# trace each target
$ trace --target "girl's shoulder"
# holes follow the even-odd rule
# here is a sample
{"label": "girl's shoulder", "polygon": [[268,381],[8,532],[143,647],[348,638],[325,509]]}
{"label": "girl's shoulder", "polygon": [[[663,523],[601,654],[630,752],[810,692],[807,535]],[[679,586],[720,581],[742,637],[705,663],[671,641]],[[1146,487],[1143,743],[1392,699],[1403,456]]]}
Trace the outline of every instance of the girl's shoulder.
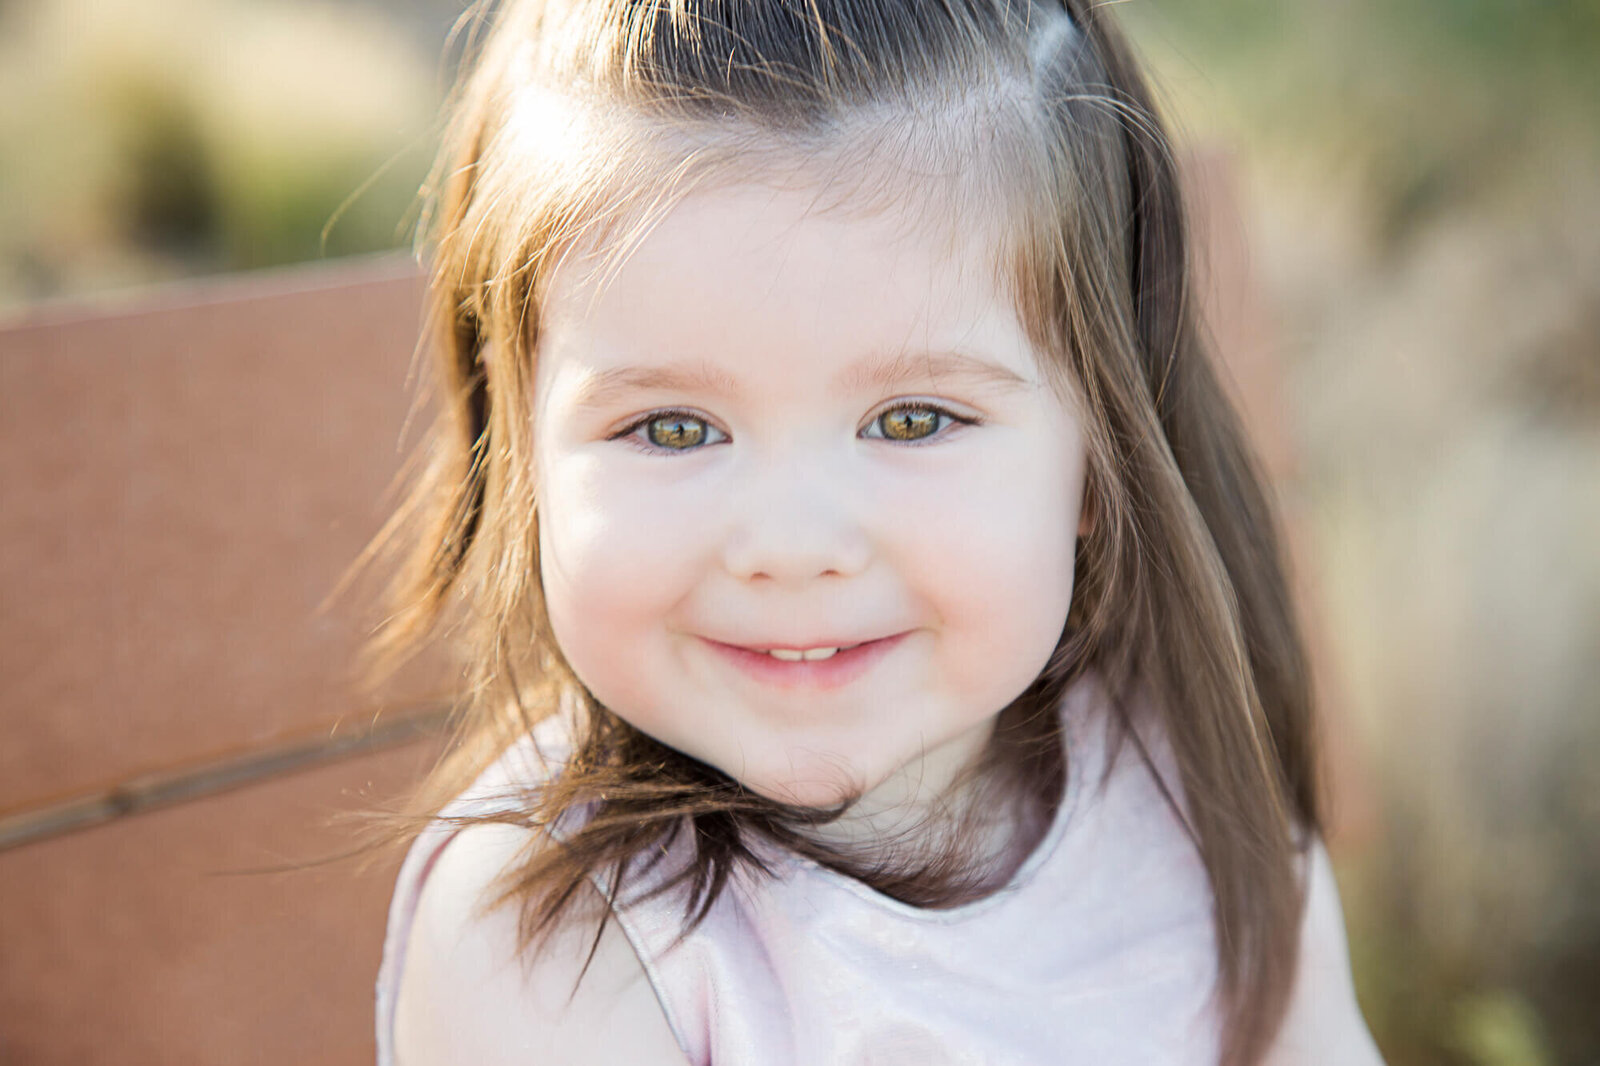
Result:
{"label": "girl's shoulder", "polygon": [[1382,1060],[1356,1001],[1339,891],[1324,843],[1314,836],[1305,851],[1302,873],[1305,893],[1297,971],[1288,1009],[1265,1066],[1283,1066],[1312,1061],[1338,1063],[1342,1066],[1382,1066]]}
{"label": "girl's shoulder", "polygon": [[530,847],[550,846],[530,829],[510,824],[463,824],[451,819],[486,814],[516,804],[520,793],[557,771],[565,750],[556,727],[541,727],[534,736],[510,748],[465,792],[448,806],[412,845],[397,880],[378,985],[378,1066],[427,1066],[438,1063],[473,1062],[486,1066],[537,1059],[575,1064],[624,1062],[681,1066],[685,1061],[645,970],[616,921],[607,921],[597,940],[595,934],[608,905],[597,890],[588,885],[557,928],[532,951],[520,953],[517,905],[492,906],[501,876],[524,859]]}
{"label": "girl's shoulder", "polygon": [[[1297,870],[1304,894],[1296,969],[1287,1012],[1263,1066],[1289,1066],[1309,1062],[1356,1066],[1382,1066],[1382,1060],[1356,1001],[1339,889],[1324,841],[1314,832],[1305,840]],[[1121,774],[1123,788],[1101,817],[1125,819],[1111,838],[1143,848],[1152,844],[1143,833],[1158,825],[1166,828],[1157,838],[1185,857],[1209,898],[1209,884],[1201,880],[1198,853],[1192,853],[1189,832],[1172,832],[1173,826],[1188,819],[1189,805],[1171,742],[1150,701],[1137,696],[1125,706],[1122,718],[1105,720],[1101,734],[1089,734],[1086,726],[1080,726],[1081,735],[1099,737],[1106,779]],[[1131,906],[1150,890],[1148,885],[1125,893]]]}
{"label": "girl's shoulder", "polygon": [[605,903],[592,887],[532,956],[518,956],[518,915],[514,907],[482,908],[498,877],[527,845],[526,830],[490,825],[461,830],[438,857],[415,911],[393,1019],[393,1062],[406,1066],[467,1062],[488,1066],[518,1062],[681,1064],[685,1061],[644,969],[616,922],[608,922],[597,943],[592,935]]}

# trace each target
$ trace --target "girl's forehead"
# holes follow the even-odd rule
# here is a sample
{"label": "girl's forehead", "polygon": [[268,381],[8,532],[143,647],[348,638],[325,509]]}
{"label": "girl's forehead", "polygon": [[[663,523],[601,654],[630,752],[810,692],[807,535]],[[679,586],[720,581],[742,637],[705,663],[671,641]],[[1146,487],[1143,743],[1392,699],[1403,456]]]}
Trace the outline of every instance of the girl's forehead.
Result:
{"label": "girl's forehead", "polygon": [[719,382],[726,393],[741,379],[776,396],[786,387],[870,388],[919,368],[1007,387],[1040,385],[1039,361],[999,270],[994,243],[985,233],[926,224],[922,219],[838,200],[834,189],[746,182],[701,188],[677,202],[629,242],[624,254],[605,244],[569,255],[553,277],[541,313],[539,380],[591,377],[613,382]]}
{"label": "girl's forehead", "polygon": [[927,307],[936,293],[946,303],[958,296],[959,309],[1009,296],[1002,244],[980,224],[955,225],[913,206],[860,202],[835,186],[761,180],[707,184],[569,250],[554,269],[541,311],[546,319],[593,314],[596,308],[640,299],[659,304],[654,289],[710,307],[737,299],[764,305],[808,295],[833,302],[813,308],[819,315],[855,307],[869,290],[875,299],[893,298],[892,308]]}
{"label": "girl's forehead", "polygon": [[838,174],[809,163],[777,167],[763,159],[764,168],[753,173],[730,169],[708,171],[669,190],[652,189],[628,197],[632,202],[590,226],[559,255],[540,293],[540,322],[548,330],[560,320],[590,315],[619,284],[685,285],[714,304],[718,286],[738,288],[752,271],[778,284],[807,281],[815,288],[835,287],[857,274],[893,289],[893,282],[933,284],[981,297],[1011,297],[1015,258],[1004,221],[991,202],[986,210],[956,211],[953,192],[935,188],[947,183],[901,175]]}

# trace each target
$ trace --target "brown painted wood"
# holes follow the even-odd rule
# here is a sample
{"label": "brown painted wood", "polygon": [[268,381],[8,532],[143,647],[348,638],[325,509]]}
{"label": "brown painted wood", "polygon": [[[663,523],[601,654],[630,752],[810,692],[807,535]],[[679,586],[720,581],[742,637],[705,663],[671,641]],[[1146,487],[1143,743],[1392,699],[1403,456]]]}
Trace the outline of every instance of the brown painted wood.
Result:
{"label": "brown painted wood", "polygon": [[451,709],[444,705],[430,705],[417,709],[390,709],[362,727],[330,735],[324,731],[253,746],[235,754],[126,779],[104,790],[84,793],[62,801],[30,807],[0,818],[0,852],[117,820],[177,805],[207,800],[223,793],[329,763],[443,736]]}
{"label": "brown painted wood", "polygon": [[127,778],[197,763],[310,729],[337,731],[373,713],[351,681],[361,615],[353,601],[318,610],[379,523],[401,456],[397,448],[408,405],[405,383],[417,337],[421,283],[413,265],[379,260],[157,291],[110,311],[56,307],[0,331],[0,711],[0,813],[110,787]]}
{"label": "brown painted wood", "polygon": [[349,847],[349,830],[325,825],[332,812],[380,803],[417,776],[432,753],[430,745],[413,745],[217,797],[0,853],[0,1062],[30,1066],[212,1066],[223,1064],[346,1066],[373,1061],[371,996],[397,854],[364,871],[349,860],[283,873],[238,872],[313,860]]}

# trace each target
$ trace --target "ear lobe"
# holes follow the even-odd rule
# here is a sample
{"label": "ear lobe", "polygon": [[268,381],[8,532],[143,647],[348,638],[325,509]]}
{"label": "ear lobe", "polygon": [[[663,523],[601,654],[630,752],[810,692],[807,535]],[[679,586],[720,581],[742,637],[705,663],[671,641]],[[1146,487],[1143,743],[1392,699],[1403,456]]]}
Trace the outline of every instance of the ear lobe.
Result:
{"label": "ear lobe", "polygon": [[1083,492],[1079,515],[1077,534],[1079,538],[1085,537],[1094,529],[1096,512],[1095,495],[1086,482]]}

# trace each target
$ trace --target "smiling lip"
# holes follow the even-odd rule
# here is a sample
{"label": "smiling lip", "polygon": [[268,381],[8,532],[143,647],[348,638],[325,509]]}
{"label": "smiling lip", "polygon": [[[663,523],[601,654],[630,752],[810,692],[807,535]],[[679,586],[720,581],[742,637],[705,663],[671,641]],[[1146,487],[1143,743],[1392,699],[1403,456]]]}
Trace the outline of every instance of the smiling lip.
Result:
{"label": "smiling lip", "polygon": [[[748,645],[729,644],[707,638],[701,638],[712,650],[747,676],[762,683],[787,688],[828,689],[842,687],[860,677],[897,645],[907,634],[901,633],[889,637],[859,642],[813,643],[794,645],[763,643]],[[833,648],[840,649],[826,658],[800,659],[778,658],[768,652],[776,650],[792,653],[815,652]]]}

